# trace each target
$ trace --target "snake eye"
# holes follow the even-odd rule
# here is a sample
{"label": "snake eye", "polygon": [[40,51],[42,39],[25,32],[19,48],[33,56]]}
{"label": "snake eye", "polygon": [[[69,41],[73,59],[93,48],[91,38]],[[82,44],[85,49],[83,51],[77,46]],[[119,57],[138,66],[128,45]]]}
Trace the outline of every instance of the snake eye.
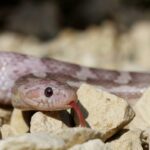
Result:
{"label": "snake eye", "polygon": [[53,95],[53,91],[51,87],[48,87],[46,88],[44,93],[46,97],[51,97]]}

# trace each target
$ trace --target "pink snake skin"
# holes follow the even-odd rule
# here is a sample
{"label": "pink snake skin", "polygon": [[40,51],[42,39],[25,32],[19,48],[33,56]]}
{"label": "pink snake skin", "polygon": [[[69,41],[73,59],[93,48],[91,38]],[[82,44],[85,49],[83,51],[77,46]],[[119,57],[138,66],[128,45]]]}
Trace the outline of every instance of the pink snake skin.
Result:
{"label": "pink snake skin", "polygon": [[[79,86],[83,83],[88,83],[102,89],[126,99],[130,104],[134,104],[137,99],[141,97],[143,93],[150,85],[150,74],[148,73],[127,72],[119,71],[114,71],[101,69],[89,68],[48,58],[38,58],[31,56],[16,53],[8,52],[0,52],[0,104],[5,105],[9,105],[11,104],[15,107],[25,110],[37,110],[48,111],[64,109],[70,108],[74,108],[78,115],[81,125],[85,127],[85,122],[83,117],[78,107],[75,102],[77,101],[76,91]],[[47,87],[51,87],[52,91],[51,95],[45,95],[45,91]]]}

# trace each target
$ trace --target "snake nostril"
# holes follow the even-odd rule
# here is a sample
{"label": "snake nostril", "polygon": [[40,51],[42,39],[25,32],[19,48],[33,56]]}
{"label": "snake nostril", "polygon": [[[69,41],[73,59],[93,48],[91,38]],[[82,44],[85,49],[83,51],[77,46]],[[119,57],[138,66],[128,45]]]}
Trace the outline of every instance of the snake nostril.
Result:
{"label": "snake nostril", "polygon": [[46,97],[51,97],[53,95],[53,91],[51,87],[48,87],[46,88],[44,93]]}

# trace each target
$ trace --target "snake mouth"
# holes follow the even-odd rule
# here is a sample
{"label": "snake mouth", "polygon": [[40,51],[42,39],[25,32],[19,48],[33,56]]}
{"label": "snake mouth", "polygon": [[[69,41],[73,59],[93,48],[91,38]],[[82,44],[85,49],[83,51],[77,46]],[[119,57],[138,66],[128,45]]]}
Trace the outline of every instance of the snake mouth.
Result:
{"label": "snake mouth", "polygon": [[79,106],[76,101],[71,101],[69,104],[71,108],[75,111],[79,120],[81,127],[86,127],[86,122],[84,116],[83,118],[83,113],[81,111]]}

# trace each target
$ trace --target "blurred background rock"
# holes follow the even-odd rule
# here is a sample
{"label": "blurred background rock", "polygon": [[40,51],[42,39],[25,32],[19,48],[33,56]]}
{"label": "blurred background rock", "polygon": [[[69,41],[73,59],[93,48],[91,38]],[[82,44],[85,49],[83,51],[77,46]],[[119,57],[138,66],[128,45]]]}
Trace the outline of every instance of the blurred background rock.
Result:
{"label": "blurred background rock", "polygon": [[81,64],[88,66],[98,67],[110,69],[133,70],[150,70],[150,0],[131,0],[133,1],[125,0],[6,0],[4,1],[0,1],[0,49],[4,51],[15,51],[38,56],[43,57],[47,56],[70,62]]}

